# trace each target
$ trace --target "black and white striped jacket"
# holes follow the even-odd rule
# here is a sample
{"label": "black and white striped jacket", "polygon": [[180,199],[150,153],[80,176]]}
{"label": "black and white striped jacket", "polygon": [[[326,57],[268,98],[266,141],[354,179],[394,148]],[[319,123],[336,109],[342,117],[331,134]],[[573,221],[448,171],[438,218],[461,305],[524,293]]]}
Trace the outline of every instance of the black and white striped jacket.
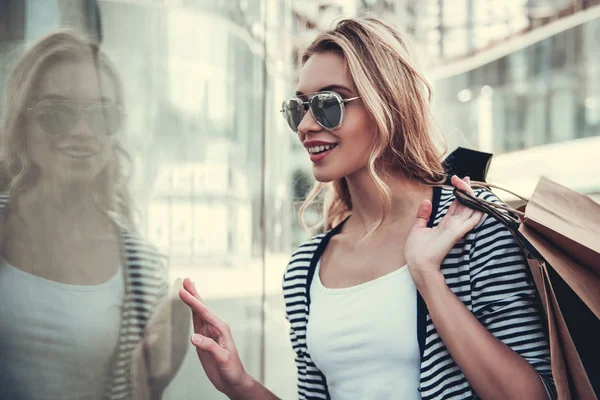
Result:
{"label": "black and white striped jacket", "polygon": [[[125,285],[124,299],[121,310],[121,321],[118,341],[108,381],[104,400],[132,399],[131,358],[132,352],[141,339],[152,312],[158,303],[168,292],[168,277],[164,259],[153,246],[125,229],[121,229],[121,243],[125,253],[124,277]],[[0,195],[0,214],[6,209],[9,199],[7,195]]]}
{"label": "black and white striped jacket", "polygon": [[[444,260],[441,269],[449,287],[453,292],[489,331],[522,356],[535,368],[542,380],[551,399],[555,399],[556,395],[551,372],[549,348],[540,305],[524,255],[509,232],[501,223],[486,215],[478,225],[454,246]],[[284,276],[283,288],[286,307],[286,316],[291,325],[290,333],[297,369],[298,399],[330,399],[326,378],[312,361],[306,345],[306,334],[310,311],[310,289],[316,265],[332,236],[340,232],[343,223],[326,233],[321,234],[300,246],[293,254]],[[423,299],[418,294],[417,324],[421,361],[419,390],[423,399],[459,399],[478,398],[444,345],[428,313]],[[448,209],[455,197],[450,189],[435,187],[434,191],[432,216],[429,222],[429,227],[437,225]],[[492,201],[499,201],[491,192],[479,190],[476,195]]]}

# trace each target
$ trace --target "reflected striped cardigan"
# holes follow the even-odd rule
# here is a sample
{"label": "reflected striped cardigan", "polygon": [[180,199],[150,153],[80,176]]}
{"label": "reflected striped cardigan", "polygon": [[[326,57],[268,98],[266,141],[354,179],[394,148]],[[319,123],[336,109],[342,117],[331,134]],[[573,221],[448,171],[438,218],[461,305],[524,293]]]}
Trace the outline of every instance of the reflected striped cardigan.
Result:
{"label": "reflected striped cardigan", "polygon": [[[522,356],[535,368],[543,382],[551,399],[555,399],[556,395],[551,373],[549,349],[541,308],[524,255],[509,232],[501,223],[486,215],[478,225],[454,246],[444,260],[441,269],[450,289],[489,331]],[[285,272],[283,286],[287,318],[291,326],[290,333],[296,361],[298,380],[298,399],[330,399],[326,378],[312,360],[306,345],[306,334],[310,311],[310,289],[316,265],[332,236],[340,232],[342,223],[329,232],[322,234],[303,244],[296,250]],[[422,299],[418,293],[417,328],[421,357],[419,390],[423,399],[468,399],[477,397],[464,375],[453,360],[437,332]],[[430,227],[437,225],[448,209],[455,197],[450,189],[435,187],[434,191],[432,216],[429,222]],[[491,192],[477,190],[476,195],[492,201],[499,201]]]}
{"label": "reflected striped cardigan", "polygon": [[[132,399],[131,358],[132,352],[141,339],[152,312],[162,297],[168,293],[168,279],[163,256],[158,253],[155,248],[135,235],[121,228],[121,244],[124,251],[125,264],[124,272],[125,292],[121,312],[121,321],[118,340],[104,398],[105,400]],[[0,195],[0,214],[5,210],[9,200],[7,195]]]}

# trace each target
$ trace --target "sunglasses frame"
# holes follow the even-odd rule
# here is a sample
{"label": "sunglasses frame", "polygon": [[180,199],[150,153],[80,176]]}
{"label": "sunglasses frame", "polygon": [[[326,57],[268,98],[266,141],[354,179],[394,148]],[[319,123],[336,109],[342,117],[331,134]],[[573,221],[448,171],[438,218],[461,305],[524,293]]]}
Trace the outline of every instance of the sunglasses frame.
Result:
{"label": "sunglasses frame", "polygon": [[[307,112],[310,112],[313,119],[324,129],[330,131],[336,130],[342,125],[345,112],[345,104],[349,102],[360,98],[360,96],[344,99],[339,93],[332,91],[323,91],[319,92],[316,92],[309,96],[307,101],[303,101],[298,97],[295,96],[287,99],[282,103],[282,108],[280,112],[290,128],[294,133],[298,133],[297,129],[295,130],[291,127],[288,119],[286,116],[286,103],[294,99],[298,100],[299,104],[303,107],[304,113],[300,121],[303,119]],[[340,107],[340,119],[337,125],[333,128],[325,127],[315,116],[311,106],[310,105],[313,99],[322,94],[332,94],[335,99],[337,100]]]}
{"label": "sunglasses frame", "polygon": [[[91,119],[91,111],[93,107],[105,104],[101,102],[96,102],[72,100],[54,99],[45,99],[40,101],[33,107],[26,108],[27,112],[32,113],[37,123],[44,132],[50,135],[60,135],[56,133],[47,132],[37,119],[36,114],[40,106],[46,103],[51,103],[72,104],[77,105],[72,107],[76,112],[71,122],[71,126],[65,134],[71,132],[78,120],[83,117],[88,126],[96,135],[100,135],[90,123]],[[118,110],[120,115],[120,123],[121,125],[117,131],[112,133],[102,134],[104,136],[113,136],[120,132],[122,128],[122,124],[125,118],[125,116],[122,107],[114,105],[114,108]],[[88,107],[81,107],[82,104],[88,104]]]}

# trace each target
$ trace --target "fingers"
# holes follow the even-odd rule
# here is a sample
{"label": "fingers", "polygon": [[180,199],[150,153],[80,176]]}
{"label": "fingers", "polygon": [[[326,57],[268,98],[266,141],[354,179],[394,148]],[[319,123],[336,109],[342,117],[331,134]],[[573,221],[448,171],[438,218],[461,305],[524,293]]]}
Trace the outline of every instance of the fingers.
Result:
{"label": "fingers", "polygon": [[201,298],[197,291],[197,290],[194,284],[190,278],[185,278],[183,282],[183,288],[195,297],[200,300],[201,300]]}
{"label": "fingers", "polygon": [[[465,220],[471,217],[475,211],[469,207],[462,204],[456,199],[452,204],[447,214],[451,216],[458,216]],[[454,175],[451,179],[451,183],[459,190],[470,194],[475,195],[473,190],[470,185],[470,177],[466,176],[464,179],[460,179],[458,176]],[[453,210],[453,206],[455,206]]]}
{"label": "fingers", "polygon": [[459,177],[455,175],[451,177],[451,181],[452,185],[459,189],[468,193],[474,194],[474,192],[471,187],[470,184],[470,178],[465,176],[464,180],[459,178]]}
{"label": "fingers", "polygon": [[481,220],[484,214],[483,213],[483,212],[478,211],[474,211],[472,215],[469,217],[468,222],[473,225],[471,226],[473,227],[477,226],[477,225]]}
{"label": "fingers", "polygon": [[198,334],[194,334],[191,338],[191,342],[198,350],[210,353],[214,357],[218,364],[222,365],[225,364],[228,358],[228,351],[222,347],[217,344],[214,340],[208,337]]}
{"label": "fingers", "polygon": [[455,215],[457,211],[457,207],[461,204],[456,200],[452,202],[446,214],[446,215],[451,216]]}
{"label": "fingers", "polygon": [[229,326],[221,320],[199,299],[194,296],[186,290],[181,290],[179,293],[181,300],[190,307],[194,316],[194,324],[196,325],[197,317],[204,323],[206,323],[212,326],[217,330],[219,335],[224,341],[226,346],[230,348],[234,346],[232,335]]}
{"label": "fingers", "polygon": [[[440,222],[438,226],[444,226],[448,223],[450,219],[457,218],[465,222],[470,220],[475,215],[476,211],[469,207],[464,205],[455,199],[450,206],[446,214]],[[474,196],[475,194],[470,185],[471,181],[467,175],[464,179],[461,179],[455,175],[451,179],[451,183],[460,191],[469,193]]]}
{"label": "fingers", "polygon": [[415,222],[414,227],[419,228],[423,228],[427,227],[428,222],[430,218],[432,211],[432,204],[429,200],[425,200],[420,203],[417,213],[417,218]]}
{"label": "fingers", "polygon": [[459,217],[458,224],[454,224],[454,230],[453,234],[455,235],[457,234],[456,240],[462,237],[475,228],[480,221],[484,213],[477,211],[465,212]]}
{"label": "fingers", "polygon": [[184,303],[188,305],[195,317],[200,317],[201,320],[216,327],[222,333],[228,332],[228,328],[226,324],[217,317],[202,301],[192,281],[188,278],[186,278],[183,283],[184,288],[179,291],[179,296]]}
{"label": "fingers", "polygon": [[189,291],[183,289],[179,291],[179,296],[183,302],[189,306],[193,313],[201,316],[207,322],[217,326],[222,323],[208,308],[201,300],[193,296]]}

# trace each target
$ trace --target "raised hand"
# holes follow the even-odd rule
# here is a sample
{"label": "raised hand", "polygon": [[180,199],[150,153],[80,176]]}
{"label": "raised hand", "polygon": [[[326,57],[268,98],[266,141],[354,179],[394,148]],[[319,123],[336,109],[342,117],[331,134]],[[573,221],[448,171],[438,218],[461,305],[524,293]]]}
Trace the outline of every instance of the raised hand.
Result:
{"label": "raised hand", "polygon": [[190,279],[186,278],[183,283],[183,288],[179,293],[180,298],[192,309],[192,319],[195,332],[191,339],[192,343],[196,348],[198,356],[209,379],[216,389],[232,398],[238,398],[241,393],[252,379],[246,372],[239,357],[229,326],[218,318],[202,301],[194,285]]}
{"label": "raised hand", "polygon": [[[426,227],[432,212],[432,205],[430,201],[426,200],[420,204],[417,214],[417,218],[413,227],[410,232],[405,245],[405,259],[414,282],[418,288],[427,281],[428,277],[439,274],[442,262],[455,243],[464,236],[478,224],[482,217],[482,213],[469,208],[463,205],[457,200],[452,203],[446,214],[435,228]],[[468,177],[463,180],[454,175],[451,180],[452,184],[460,190],[467,191],[473,194]]]}

